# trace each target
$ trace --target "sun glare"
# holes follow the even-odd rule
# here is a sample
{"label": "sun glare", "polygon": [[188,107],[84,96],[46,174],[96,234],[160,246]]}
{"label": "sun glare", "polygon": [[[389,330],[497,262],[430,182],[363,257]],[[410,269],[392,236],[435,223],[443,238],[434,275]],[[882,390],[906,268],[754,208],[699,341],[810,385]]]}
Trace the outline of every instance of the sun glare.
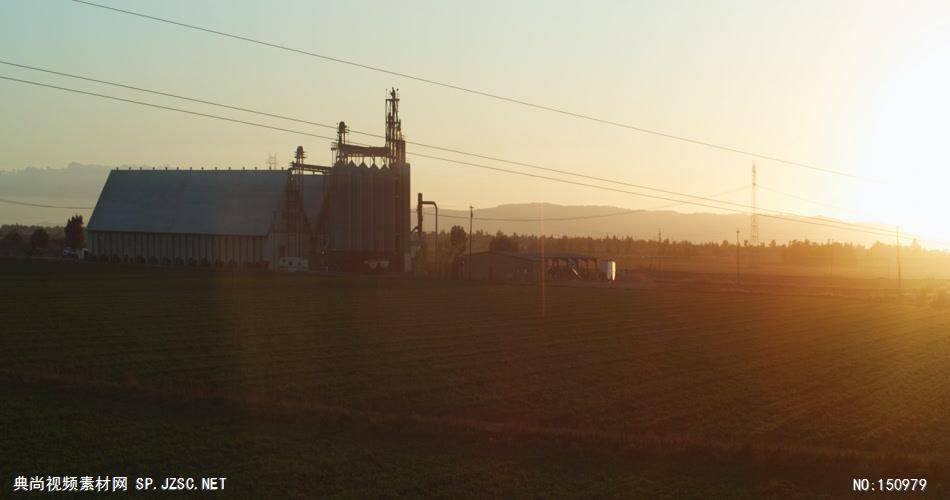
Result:
{"label": "sun glare", "polygon": [[874,104],[873,122],[867,125],[869,139],[862,146],[866,155],[867,176],[877,180],[866,184],[860,202],[861,208],[870,218],[901,225],[908,231],[918,232],[936,239],[950,241],[950,227],[945,216],[950,209],[950,175],[946,145],[947,122],[950,110],[950,40],[931,40],[907,53],[889,73],[890,77],[880,85],[879,97]]}

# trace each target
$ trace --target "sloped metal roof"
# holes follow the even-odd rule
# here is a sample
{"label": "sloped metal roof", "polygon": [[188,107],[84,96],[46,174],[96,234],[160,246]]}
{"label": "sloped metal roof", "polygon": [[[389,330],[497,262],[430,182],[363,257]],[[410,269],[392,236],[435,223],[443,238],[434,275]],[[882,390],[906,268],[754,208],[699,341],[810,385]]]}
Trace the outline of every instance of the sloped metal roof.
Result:
{"label": "sloped metal roof", "polygon": [[251,170],[112,170],[109,175],[87,227],[91,231],[115,231],[165,233],[263,236],[267,235],[274,217],[285,197],[288,177],[287,171]]}

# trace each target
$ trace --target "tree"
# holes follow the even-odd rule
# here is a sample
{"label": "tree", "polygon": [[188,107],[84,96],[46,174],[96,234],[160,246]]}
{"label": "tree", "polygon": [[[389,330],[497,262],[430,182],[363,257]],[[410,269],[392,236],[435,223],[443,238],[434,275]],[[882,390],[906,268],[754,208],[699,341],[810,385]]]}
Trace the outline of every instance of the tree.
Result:
{"label": "tree", "polygon": [[517,242],[515,239],[504,234],[499,231],[492,239],[489,244],[489,251],[504,251],[517,252],[519,249]]}
{"label": "tree", "polygon": [[74,249],[79,249],[83,248],[85,244],[84,237],[84,223],[82,215],[76,215],[69,218],[64,231],[65,233],[65,243],[66,247]]}
{"label": "tree", "polygon": [[450,231],[450,244],[457,255],[463,253],[467,247],[468,242],[466,233],[463,227],[455,224]]}
{"label": "tree", "polygon": [[41,228],[37,228],[32,234],[30,239],[31,251],[34,255],[43,253],[48,248],[50,239],[49,235],[45,229]]}
{"label": "tree", "polygon": [[22,250],[24,246],[24,242],[23,238],[15,228],[7,233],[0,242],[2,245],[3,250],[6,255],[12,255],[19,254]]}

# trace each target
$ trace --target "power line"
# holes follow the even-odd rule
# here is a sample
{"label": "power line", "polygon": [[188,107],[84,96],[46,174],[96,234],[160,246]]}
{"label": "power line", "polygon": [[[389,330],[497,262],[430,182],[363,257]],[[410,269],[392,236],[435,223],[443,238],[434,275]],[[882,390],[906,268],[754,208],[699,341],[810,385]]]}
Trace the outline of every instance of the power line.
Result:
{"label": "power line", "polygon": [[[518,171],[497,167],[419,153],[408,153],[413,156],[489,170],[556,182],[666,201],[740,213],[745,213],[745,211],[693,201],[682,200],[651,194],[643,193],[565,179]],[[263,128],[333,141],[336,138],[290,129],[182,109],[85,91],[3,76],[0,79],[106,99],[160,109]],[[892,233],[857,227],[844,226],[835,224],[849,224],[844,222],[829,221],[825,219],[811,218],[790,214],[784,215],[764,214],[762,216],[775,219],[864,233],[879,236],[892,236]],[[675,195],[696,198],[695,196],[679,193]],[[934,242],[923,238],[917,238],[921,241]]]}
{"label": "power line", "polygon": [[0,202],[9,204],[25,206],[44,208],[67,209],[86,210],[90,210],[95,207],[64,206],[40,204],[24,202],[13,200],[0,198]]}
{"label": "power line", "polygon": [[303,135],[334,141],[336,138],[316,134],[263,124],[214,115],[178,108],[166,106],[113,96],[48,84],[4,76],[0,76],[0,79],[69,92],[133,104],[171,111],[209,118],[221,120],[279,131]]}
{"label": "power line", "polygon": [[[480,217],[474,217],[475,220],[497,222],[549,222],[566,221],[583,220],[612,217],[624,215],[628,215],[639,212],[646,211],[643,209],[629,210],[604,214],[600,214],[585,216],[564,217],[552,218],[502,218]],[[462,216],[440,213],[439,218],[445,218],[468,219],[468,216]],[[428,215],[434,215],[434,212],[424,212]]]}
{"label": "power line", "polygon": [[[455,163],[479,168],[568,184],[643,197],[721,210],[725,210],[737,213],[747,213],[747,211],[718,206],[700,202],[680,200],[657,195],[642,193],[593,184],[511,170],[492,166],[445,158],[418,153],[410,153],[414,156]],[[846,230],[881,236],[892,236],[892,233],[864,228],[848,223],[810,217],[798,216],[793,214],[783,215],[760,213],[760,216],[775,219],[827,227],[840,230]],[[680,195],[692,197],[692,195]]]}
{"label": "power line", "polygon": [[[244,107],[150,89],[63,72],[59,71],[0,60],[0,64],[107,85],[193,102],[275,118],[336,130],[338,126],[261,111]],[[641,189],[711,201],[710,197],[694,196],[648,186],[600,177],[518,161],[509,160],[493,156],[469,152],[458,149],[432,145],[413,141],[406,141],[407,144],[452,153],[550,172]],[[382,135],[350,129],[350,132],[377,138],[386,138]],[[744,205],[727,202],[720,202],[727,204],[744,207]]]}
{"label": "power line", "polygon": [[[406,140],[407,144],[484,159],[565,175],[640,189],[724,204],[746,209],[747,205],[727,201],[715,200],[710,197],[697,196],[644,185],[595,176],[518,161],[509,160],[497,157],[463,151],[455,148],[449,148],[410,141]],[[160,91],[68,73],[6,61],[0,60],[2,64],[102,84],[169,97],[234,110],[311,125],[327,128],[336,130],[337,126],[267,112],[263,111]],[[367,132],[362,132],[351,129],[351,132],[378,138],[385,138],[381,135]],[[847,225],[857,227],[868,227],[863,225],[836,220],[837,224]],[[781,211],[764,209],[780,215],[791,215]],[[753,206],[753,212],[758,211]],[[158,106],[164,109],[169,108]]]}
{"label": "power line", "polygon": [[[301,131],[203,113],[112,96],[36,82],[3,76],[0,79],[59,90],[160,109],[247,125],[333,141],[336,138]],[[418,153],[409,153],[415,156],[464,165],[501,172],[575,185],[667,201],[741,213],[741,211],[702,203],[673,199],[661,196],[635,192],[563,179],[516,171],[496,167]],[[826,222],[817,222],[770,214],[761,214],[767,217],[839,229],[843,229],[881,236],[890,236],[890,233],[884,233],[878,230],[870,231],[856,227],[846,227],[836,226]],[[694,196],[676,193],[681,196],[693,197]],[[923,241],[928,241],[921,238],[917,238]]]}
{"label": "power line", "polygon": [[236,34],[221,31],[164,18],[83,0],[71,0],[76,3],[194,30],[308,56],[416,81],[532,108],[590,121],[705,147],[744,155],[788,165],[860,180],[868,179],[842,171],[822,167],[738,148],[624,123],[515,98],[387,69],[380,67],[331,56]]}
{"label": "power line", "polygon": [[848,208],[815,200],[797,195],[785,192],[759,184],[758,187],[765,190],[781,195],[797,199],[801,201],[833,209],[840,210],[847,213],[856,214],[853,210]]}
{"label": "power line", "polygon": [[[640,209],[633,209],[601,214],[582,216],[543,218],[505,218],[475,217],[476,220],[498,222],[553,222],[583,220],[614,217],[649,211],[662,210],[662,209],[681,205],[684,203],[676,202],[678,203],[666,204],[655,207],[651,207]],[[748,189],[747,185],[741,187],[728,190],[708,196],[712,198]],[[449,214],[440,214],[439,217],[456,218],[468,218],[461,216],[453,216]],[[424,212],[428,215],[434,215],[434,212]],[[478,212],[478,208],[474,211]],[[458,208],[457,211],[462,211]]]}
{"label": "power line", "polygon": [[[706,199],[715,199],[733,193],[748,190],[749,186],[746,185],[700,197]],[[682,203],[671,203],[669,204],[665,204],[644,209],[645,210],[661,210],[682,205]],[[717,202],[724,203],[729,203],[724,201],[716,200]]]}
{"label": "power line", "polygon": [[[0,60],[0,64],[81,80],[167,97],[228,109],[271,117],[335,130],[337,126],[262,111],[228,104],[151,89],[69,73],[2,60]],[[384,135],[360,132],[351,129],[350,132],[384,139]]]}

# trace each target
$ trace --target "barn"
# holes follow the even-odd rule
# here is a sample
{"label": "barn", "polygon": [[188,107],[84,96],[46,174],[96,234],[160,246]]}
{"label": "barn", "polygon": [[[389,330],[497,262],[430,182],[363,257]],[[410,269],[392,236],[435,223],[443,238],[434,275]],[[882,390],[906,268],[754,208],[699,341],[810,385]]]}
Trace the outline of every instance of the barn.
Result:
{"label": "barn", "polygon": [[410,267],[410,166],[405,160],[405,145],[398,116],[398,98],[394,88],[386,100],[386,146],[376,147],[352,144],[347,141],[348,127],[341,121],[333,148],[337,156],[332,166],[308,165],[303,148],[299,147],[289,168],[268,170],[242,169],[195,170],[167,169],[111,170],[86,229],[91,257],[102,261],[147,263],[160,265],[231,266],[277,268],[285,262],[304,262],[312,270],[375,270],[408,271]]}
{"label": "barn", "polygon": [[[108,177],[87,227],[89,249],[92,254],[106,260],[172,265],[211,265],[272,266],[278,258],[288,256],[288,249],[297,245],[298,233],[288,230],[288,173],[277,170],[112,170]],[[322,177],[307,176],[303,199],[309,200],[310,212],[318,217],[323,194]],[[300,241],[303,254],[309,254],[310,239],[305,232]],[[305,210],[300,199],[298,210]]]}

